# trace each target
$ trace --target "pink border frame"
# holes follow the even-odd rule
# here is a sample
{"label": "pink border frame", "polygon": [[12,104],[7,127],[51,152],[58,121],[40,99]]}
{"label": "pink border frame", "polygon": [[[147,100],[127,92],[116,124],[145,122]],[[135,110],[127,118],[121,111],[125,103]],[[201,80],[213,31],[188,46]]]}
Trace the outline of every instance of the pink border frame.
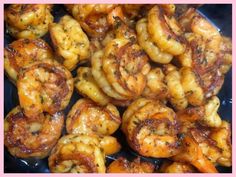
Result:
{"label": "pink border frame", "polygon": [[[1,57],[0,64],[1,69],[0,72],[0,79],[2,84],[0,86],[0,98],[1,104],[0,111],[0,115],[4,118],[4,101],[3,103],[4,97],[3,91],[4,75],[3,59],[4,37],[4,29],[3,8],[3,4],[20,3],[42,3],[42,0],[19,0],[6,0],[2,0],[0,4],[0,26],[1,30],[0,39],[2,41],[0,45],[0,53]],[[167,1],[155,0],[148,0],[149,3],[180,3],[178,4],[185,3],[192,4],[196,3],[215,4],[232,4],[232,10],[233,14],[232,23],[233,32],[232,36],[233,46],[233,64],[232,68],[234,74],[236,71],[236,62],[234,59],[236,55],[236,36],[234,32],[236,29],[236,1],[232,0],[197,0],[199,1],[193,0],[190,2],[186,0],[172,0]],[[142,3],[147,3],[147,1],[143,0],[78,0],[47,0],[47,3],[52,3],[56,4],[65,3],[118,3],[131,3],[135,4]],[[130,175],[139,177],[143,177],[147,175],[150,176],[174,176],[179,177],[192,175],[190,176],[202,176],[206,174],[164,174],[156,173],[154,174],[82,174],[88,176],[94,176],[101,177],[105,175],[121,177],[123,175],[128,177]],[[4,155],[3,146],[4,142],[3,133],[3,120],[0,124],[0,140],[1,144],[0,149],[0,176],[23,176],[28,175],[26,176],[31,176],[32,174],[23,174],[12,173],[4,174],[4,163],[3,159]],[[221,173],[219,174],[207,174],[209,176],[231,176],[236,175],[236,154],[234,150],[236,150],[236,131],[233,131],[232,130],[233,137],[232,159],[233,165],[232,173],[228,174]],[[236,100],[236,76],[233,74],[232,78],[233,80],[232,90],[233,92],[232,98]],[[236,105],[233,100],[233,112],[232,118],[236,116]],[[232,129],[236,130],[236,121],[232,120]],[[63,177],[69,174],[50,174],[54,176]],[[35,176],[44,176],[49,174],[37,174],[33,174]],[[76,176],[79,174],[70,174],[70,176]]]}

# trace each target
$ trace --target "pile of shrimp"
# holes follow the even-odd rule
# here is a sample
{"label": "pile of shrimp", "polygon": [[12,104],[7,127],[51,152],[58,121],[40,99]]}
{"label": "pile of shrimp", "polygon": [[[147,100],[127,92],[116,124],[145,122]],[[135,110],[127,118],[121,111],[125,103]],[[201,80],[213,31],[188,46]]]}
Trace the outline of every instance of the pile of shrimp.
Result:
{"label": "pile of shrimp", "polygon": [[[15,40],[4,48],[4,65],[5,73],[17,88],[19,104],[8,113],[4,121],[4,144],[12,156],[20,158],[48,158],[48,165],[51,172],[56,173],[203,173],[218,173],[217,166],[232,167],[231,124],[220,117],[218,112],[220,105],[220,100],[217,96],[224,83],[224,76],[230,70],[232,61],[232,43],[230,38],[222,35],[216,28],[195,9],[196,5],[185,6],[170,4],[153,5],[133,4],[70,4],[64,5],[68,13],[55,22],[51,13],[53,6],[45,4],[37,5],[29,5],[18,4],[6,6],[4,15],[7,31]],[[127,145],[139,156],[134,159],[122,156],[118,153],[122,150],[121,139],[114,134],[119,131],[124,133]],[[163,158],[163,162],[159,167],[144,158]],[[80,98],[72,105],[71,100],[74,90],[80,95]],[[47,32],[50,36],[52,47],[42,38]],[[113,155],[117,158],[110,164],[106,163],[107,157]],[[65,116],[65,108],[71,108]],[[76,71],[76,75],[72,75],[72,71]]]}

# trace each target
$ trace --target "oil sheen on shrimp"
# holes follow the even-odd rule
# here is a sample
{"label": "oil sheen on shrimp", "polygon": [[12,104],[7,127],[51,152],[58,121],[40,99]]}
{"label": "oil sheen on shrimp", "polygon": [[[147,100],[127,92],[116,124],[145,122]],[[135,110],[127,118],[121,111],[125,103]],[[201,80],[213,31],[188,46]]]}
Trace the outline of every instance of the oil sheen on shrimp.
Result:
{"label": "oil sheen on shrimp", "polygon": [[141,158],[137,158],[132,161],[131,162],[127,160],[127,159],[123,157],[119,157],[119,158],[113,161],[108,167],[106,172],[109,173],[153,173],[154,171],[154,165],[152,163],[148,162],[143,162],[139,159]]}
{"label": "oil sheen on shrimp", "polygon": [[74,88],[73,79],[71,73],[64,67],[56,62],[52,61],[36,62],[34,64],[30,65],[25,68],[19,73],[19,77],[17,81],[18,94],[19,98],[20,105],[22,108],[26,116],[30,117],[34,117],[43,112],[48,112],[46,113],[53,114],[64,109],[68,104],[70,100],[71,96],[73,92],[73,86]]}
{"label": "oil sheen on shrimp", "polygon": [[147,98],[157,99],[164,100],[168,95],[168,89],[165,83],[165,75],[163,73],[161,68],[156,67],[156,68],[151,69],[149,73],[147,75],[147,83],[145,88],[142,94],[142,96],[143,96]]}
{"label": "oil sheen on shrimp", "polygon": [[78,65],[76,64],[86,61],[90,55],[89,45],[89,40],[87,36],[83,31],[81,28],[79,23],[71,17],[69,15],[65,15],[60,19],[59,23],[54,23],[50,25],[50,35],[53,43],[55,47],[57,53],[63,60],[63,64],[67,69],[72,70]]}
{"label": "oil sheen on shrimp", "polygon": [[119,127],[121,120],[119,113],[116,107],[111,104],[109,104],[105,106],[100,106],[88,99],[79,99],[74,105],[70,111],[67,117],[66,124],[67,132],[70,134],[77,134],[81,133],[88,134],[95,133],[99,135],[110,135],[114,133]]}
{"label": "oil sheen on shrimp", "polygon": [[123,115],[122,126],[122,131],[125,133],[128,143],[131,147],[133,149],[143,156],[159,158],[163,158],[170,157],[176,155],[179,151],[179,146],[177,134],[177,124],[175,112],[171,109],[166,106],[162,103],[158,101],[144,98],[139,98],[132,103],[128,108]]}
{"label": "oil sheen on shrimp", "polygon": [[172,158],[174,161],[185,162],[192,164],[193,166],[197,168],[199,172],[206,173],[216,173],[218,172],[213,163],[203,154],[202,150],[199,146],[197,142],[190,136],[188,135],[184,135],[184,138],[183,136],[182,141],[183,147],[181,152]]}
{"label": "oil sheen on shrimp", "polygon": [[110,27],[107,20],[107,15],[118,5],[110,4],[73,4],[69,5],[65,5],[68,10],[72,15],[80,24],[84,31],[91,37],[100,38],[105,36]]}
{"label": "oil sheen on shrimp", "polygon": [[[122,38],[112,40],[105,48],[103,56],[97,60],[101,59],[102,65],[102,72],[110,86],[119,95],[122,97],[117,97],[117,96],[108,92],[104,89],[103,82],[102,85],[98,82],[99,85],[103,90],[107,94],[115,99],[122,100],[122,98],[129,99],[135,98],[141,94],[146,84],[146,76],[150,69],[150,65],[147,63],[148,59],[146,55],[137,44],[133,44],[129,42],[129,40]],[[93,65],[94,62],[92,60],[92,68],[94,68]]]}
{"label": "oil sheen on shrimp", "polygon": [[13,42],[7,46],[4,50],[4,68],[8,75],[11,80],[15,83],[16,83],[19,71],[23,68],[30,64],[35,62],[36,61],[43,61],[48,59],[52,59],[53,57],[52,49],[50,47],[46,42],[41,39],[20,39]]}
{"label": "oil sheen on shrimp", "polygon": [[223,84],[224,80],[224,74],[228,71],[231,66],[232,59],[231,57],[230,40],[225,40],[226,38],[221,36],[218,30],[208,21],[192,8],[191,8],[183,14],[180,18],[180,23],[183,28],[185,28],[186,34],[186,38],[189,43],[187,48],[190,48],[185,52],[190,54],[180,56],[180,61],[182,65],[186,64],[186,63],[192,67],[194,72],[196,72],[199,76],[200,81],[204,90],[205,95],[207,98],[216,95],[219,91]]}
{"label": "oil sheen on shrimp", "polygon": [[100,105],[107,105],[111,100],[111,98],[106,95],[99,87],[97,83],[93,77],[91,68],[87,67],[79,67],[77,71],[77,75],[74,79],[75,87],[79,93],[80,94],[84,96],[89,98],[95,102]]}
{"label": "oil sheen on shrimp", "polygon": [[148,24],[147,22],[148,30],[150,36],[153,41],[161,50],[162,51],[166,52],[172,55],[179,55],[183,53],[185,49],[185,43],[182,36],[182,32],[176,19],[172,16],[173,17],[167,17],[169,16],[165,15],[161,8],[156,5],[149,11],[147,19],[148,19]]}
{"label": "oil sheen on shrimp", "polygon": [[11,35],[16,38],[28,38],[30,39],[39,38],[46,34],[48,30],[49,24],[53,22],[53,17],[50,12],[51,10],[52,5],[42,4],[12,4],[4,10],[4,17],[6,22],[7,28],[10,34]]}
{"label": "oil sheen on shrimp", "polygon": [[11,111],[6,117],[4,121],[4,144],[8,149],[11,155],[22,158],[28,158],[32,157],[39,158],[44,158],[49,155],[51,150],[56,143],[60,136],[64,123],[64,117],[63,113],[59,112],[52,115],[46,114],[41,114],[35,119],[33,121],[23,113],[23,110],[18,106],[11,110]]}
{"label": "oil sheen on shrimp", "polygon": [[174,56],[166,52],[164,52],[153,42],[151,37],[148,31],[147,20],[148,19],[144,18],[140,20],[139,20],[136,25],[137,36],[139,44],[145,51],[149,56],[152,61],[157,62],[162,64],[166,64],[170,62],[172,59],[173,57]]}
{"label": "oil sheen on shrimp", "polygon": [[100,137],[94,134],[92,135],[70,134],[72,135],[67,135],[62,137],[54,148],[48,160],[49,162],[49,168],[51,172],[58,173],[74,172],[75,173],[105,173],[106,169],[105,164],[105,156],[116,152],[120,150],[120,146],[116,139],[110,136]]}

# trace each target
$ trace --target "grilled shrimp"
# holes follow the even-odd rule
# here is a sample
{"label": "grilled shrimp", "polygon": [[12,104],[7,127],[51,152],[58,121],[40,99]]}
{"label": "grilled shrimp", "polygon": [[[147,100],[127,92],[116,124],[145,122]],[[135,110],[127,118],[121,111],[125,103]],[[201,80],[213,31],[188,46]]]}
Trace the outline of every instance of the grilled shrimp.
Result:
{"label": "grilled shrimp", "polygon": [[178,110],[182,110],[184,109],[190,104],[194,106],[202,105],[204,102],[205,97],[204,96],[203,90],[199,84],[197,75],[188,67],[182,67],[178,72],[177,68],[172,65],[168,64],[168,65],[164,66],[166,77],[165,77],[169,93],[169,100],[174,107],[174,108]]}
{"label": "grilled shrimp", "polygon": [[147,75],[147,83],[145,88],[142,94],[142,96],[149,98],[151,98],[156,99],[154,98],[161,99],[165,99],[168,95],[168,91],[167,87],[165,83],[165,77],[161,69],[162,68],[153,68],[155,69],[151,69],[151,70]]}
{"label": "grilled shrimp", "polygon": [[198,171],[205,173],[216,173],[218,172],[213,163],[208,160],[207,157],[205,157],[201,149],[198,144],[192,137],[188,135],[184,135],[182,142],[183,145],[182,150],[180,153],[173,157],[171,158],[175,161],[184,162],[186,162],[191,164],[198,169]]}
{"label": "grilled shrimp", "polygon": [[87,36],[86,35],[82,30],[79,23],[71,17],[69,15],[65,15],[60,19],[59,23],[52,23],[50,26],[50,34],[51,38],[56,50],[57,54],[64,59],[63,64],[67,69],[72,70],[78,65],[76,64],[86,61],[90,55],[89,44],[90,46],[89,41]]}
{"label": "grilled shrimp", "polygon": [[107,19],[107,15],[118,5],[108,4],[72,4],[70,5],[65,5],[74,18],[79,22],[81,26],[86,32],[90,37],[94,37],[99,38],[104,37],[110,27]]}
{"label": "grilled shrimp", "polygon": [[182,37],[182,32],[177,21],[173,16],[171,17],[166,16],[163,12],[161,8],[160,8],[156,5],[149,11],[148,16],[148,24],[147,22],[148,30],[150,36],[153,41],[161,50],[162,51],[166,52],[172,55],[178,55],[182,54],[185,50],[185,43]]}
{"label": "grilled shrimp", "polygon": [[231,41],[221,36],[217,29],[209,22],[193,9],[191,8],[180,17],[180,23],[187,33],[185,35],[188,42],[188,47],[184,54],[179,56],[181,65],[187,64],[192,67],[192,69],[199,77],[200,82],[204,91],[205,96],[208,98],[217,94],[222,86],[224,81],[224,75],[229,69],[231,65],[232,56],[230,47]]}
{"label": "grilled shrimp", "polygon": [[146,84],[146,76],[150,69],[150,65],[147,62],[148,59],[146,55],[137,44],[131,44],[128,40],[120,38],[121,39],[115,39],[106,46],[104,50],[103,63],[103,70],[106,77],[108,81],[114,89],[114,90],[128,99],[137,97],[141,94]]}
{"label": "grilled shrimp", "polygon": [[207,100],[206,103],[200,106],[193,107],[189,107],[185,109],[178,112],[177,114],[180,119],[183,120],[192,121],[190,122],[198,121],[202,124],[209,127],[220,127],[222,123],[222,121],[219,115],[218,114],[218,110],[220,105],[220,101],[218,97],[214,96],[213,97]]}
{"label": "grilled shrimp", "polygon": [[115,138],[107,136],[102,138],[95,135],[82,135],[76,134],[78,135],[68,135],[64,136],[59,140],[57,144],[53,149],[49,158],[49,167],[51,172],[61,173],[62,172],[86,173],[105,173],[106,169],[105,164],[105,155],[109,155],[110,153],[114,153],[118,150],[111,152],[116,144],[120,147]]}
{"label": "grilled shrimp", "polygon": [[107,169],[107,173],[152,173],[154,170],[154,165],[152,163],[148,162],[141,162],[140,158],[137,158],[130,162],[131,161],[129,161],[123,157],[120,157],[114,161],[109,165]]}
{"label": "grilled shrimp", "polygon": [[67,132],[70,134],[77,134],[81,133],[88,134],[95,133],[99,135],[110,135],[114,133],[119,127],[121,120],[119,113],[116,107],[111,104],[102,107],[95,104],[95,103],[88,99],[79,99],[75,104],[70,111],[67,117],[66,124]]}
{"label": "grilled shrimp", "polygon": [[109,96],[115,99],[120,100],[129,100],[135,98],[141,94],[146,84],[146,76],[150,69],[150,65],[147,62],[148,58],[138,45],[130,43],[128,39],[122,38],[118,38],[113,40],[105,47],[104,51],[99,51],[95,53],[92,59],[92,73],[100,88]]}
{"label": "grilled shrimp", "polygon": [[7,115],[4,121],[4,144],[12,155],[17,157],[24,158],[34,157],[39,158],[44,158],[49,155],[51,150],[56,143],[59,138],[60,137],[64,122],[64,115],[60,112],[56,113],[52,115],[46,114],[41,114],[35,119],[33,121],[23,113],[23,110],[18,105]]}
{"label": "grilled shrimp", "polygon": [[49,24],[53,22],[53,17],[50,12],[52,5],[40,4],[12,4],[14,5],[9,5],[9,7],[5,10],[4,15],[7,26],[7,28],[10,34],[11,35],[16,38],[28,38],[30,39],[39,38],[46,34],[48,30]]}
{"label": "grilled shrimp", "polygon": [[4,50],[4,68],[8,75],[11,80],[15,83],[16,83],[18,75],[19,72],[25,67],[30,64],[35,62],[36,61],[43,61],[48,59],[52,59],[53,57],[52,49],[50,47],[46,42],[41,39],[20,39],[13,42],[7,46]]}
{"label": "grilled shrimp", "polygon": [[192,173],[197,172],[196,170],[191,164],[182,162],[177,162],[165,161],[161,166],[159,170],[162,173]]}
{"label": "grilled shrimp", "polygon": [[169,95],[169,100],[175,109],[180,110],[186,108],[188,105],[188,101],[185,95],[184,89],[183,88],[181,84],[181,76],[179,72],[178,73],[177,68],[172,65],[167,65],[165,66],[165,70],[166,78],[165,76],[166,84],[168,89]]}
{"label": "grilled shrimp", "polygon": [[29,117],[34,117],[38,115],[43,112],[48,112],[46,113],[53,114],[64,109],[68,104],[70,100],[71,96],[73,92],[73,79],[71,73],[65,68],[61,65],[56,62],[52,61],[45,61],[41,62],[36,62],[31,65],[29,65],[20,72],[18,76],[17,84],[19,100],[21,106],[25,115]]}
{"label": "grilled shrimp", "polygon": [[153,42],[151,37],[148,31],[147,24],[147,20],[148,19],[144,18],[140,20],[139,20],[136,25],[137,36],[139,44],[145,51],[149,56],[152,61],[157,62],[162,64],[166,64],[170,62],[172,59],[173,57],[174,56],[166,52],[164,52]]}
{"label": "grilled shrimp", "polygon": [[162,103],[158,101],[150,100],[152,99],[139,98],[132,103],[128,108],[123,115],[122,126],[122,130],[126,135],[127,140],[132,149],[136,151],[141,155],[149,157],[163,158],[170,157],[176,155],[179,151],[179,146],[177,134],[177,122],[175,118],[175,112],[171,109],[167,107]]}
{"label": "grilled shrimp", "polygon": [[111,99],[104,93],[103,92],[98,86],[92,75],[92,71],[91,68],[87,67],[79,67],[77,71],[77,76],[78,77],[74,78],[75,84],[75,86],[79,93],[83,95],[84,96],[89,98],[95,102],[100,105],[105,105],[109,103]]}

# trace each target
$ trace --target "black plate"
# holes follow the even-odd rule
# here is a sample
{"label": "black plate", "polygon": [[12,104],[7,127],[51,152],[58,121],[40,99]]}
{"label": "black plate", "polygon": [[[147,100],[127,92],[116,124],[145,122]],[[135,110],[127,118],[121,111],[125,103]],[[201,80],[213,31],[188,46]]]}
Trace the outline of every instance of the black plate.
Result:
{"label": "black plate", "polygon": [[[4,173],[25,173],[29,172],[34,173],[49,173],[47,158],[42,160],[34,159],[22,159],[16,158],[10,155],[6,148],[4,150]],[[204,5],[198,9],[199,11],[218,27],[223,34],[230,37],[232,36],[232,5],[228,4],[215,5],[211,4],[212,5]],[[221,101],[221,105],[219,111],[220,116],[225,119],[231,122],[232,118],[232,69],[226,75],[224,84],[218,96]],[[19,104],[18,99],[16,87],[12,84],[6,76],[4,76],[4,115],[5,117],[10,110]],[[118,153],[113,155],[106,158],[107,164],[108,164],[119,156],[126,156],[129,160],[139,156],[127,146],[124,135],[119,130],[113,135],[117,137],[122,145],[122,150]],[[60,17],[67,13],[62,5],[55,5],[52,12],[56,22],[60,19]],[[75,91],[69,105],[65,111],[65,114],[67,114],[72,105],[77,101],[80,97]],[[4,44],[5,46],[15,40],[9,36],[4,29]],[[141,158],[146,161],[150,161],[155,164],[157,168],[161,163],[162,159],[148,158]],[[220,167],[219,166],[218,171],[224,173],[231,173],[233,168]],[[45,39],[51,46],[51,42],[48,34],[43,37],[44,41]],[[75,70],[72,74],[75,75]]]}

